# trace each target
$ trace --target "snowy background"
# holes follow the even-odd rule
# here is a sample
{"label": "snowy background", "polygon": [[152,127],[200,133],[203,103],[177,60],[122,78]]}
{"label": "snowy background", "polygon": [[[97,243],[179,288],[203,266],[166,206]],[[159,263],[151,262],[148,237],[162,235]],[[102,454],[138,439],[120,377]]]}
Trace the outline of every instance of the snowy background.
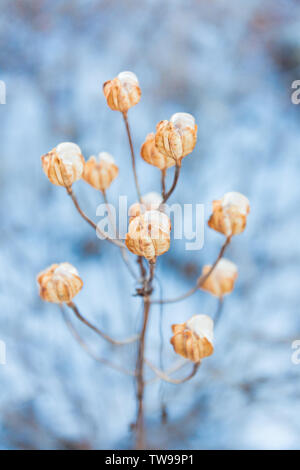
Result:
{"label": "snowy background", "polygon": [[[107,193],[115,203],[119,194],[128,194],[130,204],[136,199],[130,168],[130,155],[121,116],[108,108],[101,90],[102,83],[124,70],[133,70],[140,79],[143,100],[129,113],[137,153],[147,133],[153,131],[157,122],[180,110],[194,114],[199,127],[197,148],[184,162],[181,180],[171,202],[203,203],[208,219],[212,201],[232,189],[246,194],[252,204],[246,232],[234,240],[226,256],[239,265],[239,277],[234,293],[226,299],[223,315],[216,331],[215,351],[192,381],[181,386],[152,384],[147,390],[146,401],[148,446],[158,448],[211,449],[300,448],[300,367],[291,363],[292,341],[300,338],[299,287],[300,107],[291,104],[291,83],[300,77],[300,4],[295,0],[164,0],[70,0],[62,2],[55,0],[2,0],[0,22],[0,79],[7,83],[7,105],[0,105],[0,207],[1,215],[0,264],[0,339],[7,344],[7,364],[0,367],[0,449],[130,448],[134,440],[129,427],[135,417],[135,390],[133,380],[95,362],[81,350],[65,326],[59,308],[41,302],[35,280],[36,273],[54,262],[69,261],[77,267],[85,285],[76,300],[85,316],[116,337],[124,337],[139,329],[141,318],[140,300],[132,296],[135,289],[115,247],[98,240],[74,209],[63,188],[51,186],[41,169],[40,156],[62,141],[78,142],[85,156],[104,150],[114,154],[121,172]],[[158,277],[167,298],[186,291],[194,284],[203,264],[214,260],[223,237],[206,228],[204,248],[197,252],[185,251],[183,242],[173,243],[170,251],[159,259]],[[165,368],[177,359],[169,342],[171,324],[199,313],[214,315],[217,301],[201,291],[183,303],[153,309],[146,353],[158,364],[160,344],[160,317],[162,321]],[[78,328],[97,354],[134,369],[135,346],[115,351],[76,323]],[[84,208],[93,218],[101,195],[81,181],[74,188]],[[138,172],[144,193],[159,189],[159,172],[138,158]],[[160,425],[161,398],[167,403],[168,423]]]}

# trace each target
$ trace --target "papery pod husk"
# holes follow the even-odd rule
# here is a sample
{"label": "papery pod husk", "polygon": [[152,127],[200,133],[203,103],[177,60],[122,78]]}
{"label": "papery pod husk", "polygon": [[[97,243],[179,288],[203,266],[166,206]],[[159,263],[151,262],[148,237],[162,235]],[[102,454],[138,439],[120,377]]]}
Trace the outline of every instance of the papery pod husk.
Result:
{"label": "papery pod husk", "polygon": [[123,85],[117,77],[112,80],[105,82],[103,86],[103,91],[108,105],[111,109],[115,111],[119,111],[125,113],[133,106],[137,104],[140,100],[141,96],[141,90],[138,84],[133,84],[130,88],[130,90]]}
{"label": "papery pod husk", "polygon": [[205,338],[200,338],[194,333],[190,330],[186,329],[185,323],[183,324],[176,324],[172,325],[173,336],[170,341],[176,353],[196,363],[200,362],[204,358],[209,356],[213,354],[214,349],[212,344]]}
{"label": "papery pod husk", "polygon": [[214,200],[213,203],[213,211],[211,216],[208,222],[209,227],[223,234],[228,237],[234,235],[240,234],[245,230],[247,221],[247,215],[240,212],[239,208],[234,206],[224,209],[221,200]]}
{"label": "papery pod husk", "polygon": [[40,286],[40,295],[43,300],[54,303],[69,303],[81,289],[83,286],[83,282],[78,275],[74,274],[67,276],[59,275],[53,276],[54,272],[60,265],[58,264],[54,264],[44,271],[41,272],[37,277],[37,281]]}
{"label": "papery pod husk", "polygon": [[187,155],[193,151],[196,144],[197,138],[197,124],[193,127],[186,127],[182,132],[178,132],[172,122],[165,120],[158,123],[156,130],[155,140],[155,144],[158,150],[162,153],[176,161],[176,164],[180,164],[181,160]]}
{"label": "papery pod husk", "polygon": [[146,139],[141,148],[141,158],[149,164],[155,166],[161,170],[165,170],[175,165],[175,160],[167,156],[159,151],[155,144],[155,133],[151,133],[147,135]]}
{"label": "papery pod husk", "polygon": [[[200,288],[208,292],[217,297],[221,297],[232,292],[234,288],[235,281],[237,277],[237,273],[233,276],[225,276],[221,278],[214,277],[214,270],[209,277],[201,284]],[[202,276],[204,276],[210,271],[211,267],[208,265],[203,267]]]}
{"label": "papery pod husk", "polygon": [[93,155],[85,164],[83,175],[83,179],[89,184],[95,188],[102,191],[106,190],[112,182],[118,175],[119,170],[117,165],[103,160],[98,161]]}
{"label": "papery pod husk", "polygon": [[60,158],[55,148],[49,152],[41,157],[42,163],[42,167],[44,171],[50,182],[56,185],[67,187],[69,187],[76,181],[80,179],[82,175],[85,162],[83,155],[78,155],[78,158],[71,164],[65,164],[62,158]]}
{"label": "papery pod husk", "polygon": [[143,256],[148,260],[152,260],[168,251],[170,246],[170,235],[171,225],[169,220],[169,228],[166,230],[162,230],[159,226],[155,227],[155,237],[153,237],[151,223],[145,223],[144,214],[133,218],[129,224],[128,233],[126,234],[125,243],[129,251],[139,256]]}

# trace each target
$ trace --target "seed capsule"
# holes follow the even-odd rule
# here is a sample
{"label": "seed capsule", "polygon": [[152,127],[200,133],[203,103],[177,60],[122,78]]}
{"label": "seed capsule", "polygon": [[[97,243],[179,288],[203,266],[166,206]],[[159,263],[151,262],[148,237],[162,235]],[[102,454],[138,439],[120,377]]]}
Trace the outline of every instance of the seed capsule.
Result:
{"label": "seed capsule", "polygon": [[150,210],[132,219],[129,224],[128,233],[126,234],[125,243],[128,249],[133,253],[139,256],[143,256],[148,260],[154,261],[157,257],[169,250],[170,244],[170,237],[171,225],[169,217],[165,214],[156,210]]}
{"label": "seed capsule", "polygon": [[174,160],[180,166],[182,158],[191,153],[196,145],[197,137],[197,125],[195,124],[195,120],[193,116],[187,113],[176,113],[171,117],[170,121],[165,120],[160,122],[156,127],[155,144],[159,152]]}
{"label": "seed capsule", "polygon": [[[218,263],[212,272],[209,276],[201,286],[201,290],[202,289],[209,292],[213,295],[217,297],[222,297],[227,294],[231,293],[234,288],[234,284],[238,276],[238,270],[236,265],[232,262],[224,258],[222,258]],[[205,276],[210,270],[212,266],[210,265],[204,265],[202,272],[202,276]]]}
{"label": "seed capsule", "polygon": [[157,167],[161,170],[165,170],[175,165],[175,160],[167,156],[159,151],[155,144],[155,133],[151,133],[147,135],[146,139],[141,148],[141,156],[143,160],[152,165]]}
{"label": "seed capsule", "polygon": [[120,73],[117,77],[104,83],[103,87],[103,91],[108,105],[112,110],[119,111],[125,113],[133,106],[137,104],[140,100],[141,95],[141,91],[138,80],[135,74],[129,71],[125,71]]}
{"label": "seed capsule", "polygon": [[228,237],[242,233],[246,226],[247,218],[250,208],[249,200],[243,194],[236,192],[229,192],[224,195],[222,199],[213,201],[213,211],[208,223],[210,227]]}
{"label": "seed capsule", "polygon": [[95,188],[99,190],[104,191],[109,187],[112,182],[117,176],[119,171],[114,159],[109,153],[105,152],[101,152],[98,156],[98,160],[96,156],[91,156],[85,164],[83,178],[86,182]]}
{"label": "seed capsule", "polygon": [[209,316],[200,314],[192,317],[186,322],[182,324],[176,324],[172,325],[173,336],[171,339],[171,343],[173,346],[176,353],[194,362],[198,363],[205,357],[210,356],[213,352],[213,321]]}
{"label": "seed capsule", "polygon": [[68,263],[62,263],[60,264],[54,264],[38,274],[37,278],[40,288],[40,296],[45,301],[56,303],[69,303],[81,289],[83,285],[83,282],[79,276],[75,267]]}
{"label": "seed capsule", "polygon": [[69,187],[77,180],[81,178],[83,171],[85,162],[79,146],[73,143],[67,142],[66,142],[60,144],[49,152],[41,157],[42,161],[42,167],[46,175],[53,184],[62,186]]}

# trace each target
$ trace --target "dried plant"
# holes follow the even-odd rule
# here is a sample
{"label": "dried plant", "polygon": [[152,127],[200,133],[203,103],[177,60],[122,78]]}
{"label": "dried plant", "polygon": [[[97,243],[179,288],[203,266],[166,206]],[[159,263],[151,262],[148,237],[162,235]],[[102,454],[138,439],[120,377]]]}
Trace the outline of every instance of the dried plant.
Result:
{"label": "dried plant", "polygon": [[[137,385],[137,414],[134,426],[136,437],[136,448],[145,448],[144,403],[144,390],[147,383],[145,379],[145,364],[154,372],[156,379],[176,384],[184,383],[195,375],[203,359],[213,353],[213,336],[214,322],[209,316],[201,314],[194,315],[185,323],[172,325],[173,335],[170,340],[175,352],[188,360],[165,371],[151,363],[145,356],[146,335],[150,317],[151,305],[179,302],[194,294],[198,289],[202,289],[217,297],[222,306],[223,296],[232,292],[237,275],[237,267],[223,256],[234,235],[241,233],[245,229],[249,207],[249,200],[240,193],[232,192],[226,194],[219,200],[213,202],[213,210],[207,225],[225,236],[225,240],[214,263],[203,267],[202,273],[192,288],[184,294],[172,299],[153,299],[155,270],[158,257],[168,251],[171,243],[171,224],[168,215],[164,212],[165,204],[173,193],[179,180],[181,166],[184,157],[192,153],[195,147],[197,138],[197,126],[192,115],[185,113],[177,113],[168,120],[161,121],[157,126],[156,133],[149,133],[141,149],[141,157],[149,164],[157,167],[161,172],[161,194],[152,192],[142,197],[136,170],[136,158],[128,118],[128,110],[140,101],[141,91],[137,77],[132,72],[122,72],[115,78],[106,82],[102,88],[109,108],[122,114],[128,138],[131,156],[133,173],[138,199],[129,209],[129,224],[125,242],[118,237],[118,228],[114,227],[116,236],[112,237],[105,233],[83,212],[73,191],[73,184],[81,178],[95,189],[101,191],[110,217],[106,190],[118,175],[119,170],[112,156],[104,152],[85,160],[78,145],[71,143],[62,143],[42,157],[43,170],[53,184],[65,187],[81,217],[106,241],[115,245],[121,252],[123,260],[130,274],[138,285],[135,294],[143,300],[143,318],[141,331],[136,335],[122,341],[115,340],[94,325],[82,315],[73,300],[82,287],[83,283],[76,269],[68,263],[54,264],[39,274],[37,279],[40,287],[40,295],[43,300],[60,304],[66,323],[74,337],[86,351],[101,363],[119,370],[134,377]],[[74,327],[63,308],[64,304],[70,308],[79,320],[105,340],[116,346],[138,342],[136,368],[133,372],[94,355]],[[188,375],[180,379],[172,378],[173,374],[190,361],[193,363],[193,369]],[[168,191],[166,188],[166,171],[175,166],[173,183]],[[134,270],[128,250],[136,256],[139,273]],[[220,307],[216,319],[220,317]]]}

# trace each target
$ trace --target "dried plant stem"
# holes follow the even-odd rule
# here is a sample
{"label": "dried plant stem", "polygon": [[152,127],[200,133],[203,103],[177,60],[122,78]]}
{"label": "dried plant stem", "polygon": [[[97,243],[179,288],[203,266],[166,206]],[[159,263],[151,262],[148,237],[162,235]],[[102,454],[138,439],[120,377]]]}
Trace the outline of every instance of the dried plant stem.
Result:
{"label": "dried plant stem", "polygon": [[77,210],[84,220],[86,220],[88,224],[92,226],[102,237],[120,248],[125,247],[123,243],[118,240],[114,240],[109,237],[97,227],[97,225],[84,213],[80,207],[76,197],[71,187],[67,187],[66,189],[68,194],[69,194]]}
{"label": "dried plant stem", "polygon": [[139,257],[138,261],[140,265],[141,273],[143,280],[144,295],[143,300],[144,304],[143,319],[143,323],[140,336],[138,351],[136,374],[137,374],[137,398],[138,404],[137,417],[135,426],[136,432],[136,445],[137,449],[143,449],[145,445],[144,416],[144,408],[143,404],[145,383],[144,378],[144,364],[145,342],[147,328],[151,304],[151,300],[149,295],[152,291],[152,284],[155,273],[155,260],[149,262],[149,276],[147,280],[147,274],[141,257]]}
{"label": "dried plant stem", "polygon": [[128,118],[127,112],[122,113],[127,133],[130,149],[132,161],[132,166],[135,183],[136,188],[138,197],[140,203],[142,202],[141,197],[141,193],[137,175],[136,166],[135,155],[133,145],[130,128]]}
{"label": "dried plant stem", "polygon": [[144,381],[144,361],[145,339],[146,331],[149,317],[150,307],[150,299],[148,296],[144,298],[143,324],[141,332],[138,352],[137,367],[136,373],[137,377],[137,394],[138,406],[136,424],[135,426],[136,430],[136,448],[140,450],[144,449],[145,445],[144,416],[144,409],[143,405],[144,393],[145,382]]}
{"label": "dried plant stem", "polygon": [[161,170],[161,185],[162,197],[164,200],[166,189],[165,183],[166,173],[166,169],[162,169],[164,170]]}
{"label": "dried plant stem", "polygon": [[178,182],[180,173],[181,165],[176,165],[175,169],[174,178],[172,185],[169,191],[164,195],[163,200],[160,205],[160,207],[168,200],[174,191]]}
{"label": "dried plant stem", "polygon": [[199,289],[212,273],[213,271],[224,254],[226,249],[230,243],[231,239],[231,237],[227,237],[225,242],[222,246],[218,256],[216,260],[207,273],[199,278],[197,281],[196,285],[184,294],[175,298],[171,299],[167,299],[159,300],[161,299],[151,301],[152,304],[158,304],[175,303],[184,300],[194,294]]}
{"label": "dried plant stem", "polygon": [[119,341],[112,339],[110,336],[103,332],[84,317],[82,316],[77,307],[73,302],[71,302],[67,304],[70,309],[72,309],[78,319],[87,326],[104,339],[114,345],[118,345],[119,346],[129,344],[135,342],[139,339],[139,335],[136,335],[132,337],[125,340]]}
{"label": "dried plant stem", "polygon": [[[169,377],[172,373],[173,374],[178,371],[184,367],[188,364],[190,364],[190,361],[186,360],[182,360],[178,361],[165,372]],[[146,385],[148,385],[156,382],[161,379],[160,378],[160,377],[156,375],[155,377],[146,382]]]}
{"label": "dried plant stem", "polygon": [[68,317],[62,305],[61,304],[61,309],[63,316],[64,319],[67,326],[74,338],[78,343],[87,353],[91,357],[98,362],[111,368],[127,375],[134,376],[136,375],[134,371],[130,371],[126,369],[125,369],[121,366],[115,364],[104,358],[102,358],[96,355],[89,347],[81,337]]}
{"label": "dried plant stem", "polygon": [[181,384],[188,381],[189,380],[195,375],[201,363],[199,362],[194,364],[192,371],[189,375],[184,378],[180,379],[173,379],[166,373],[158,368],[154,365],[148,360],[144,359],[145,363],[151,368],[160,379],[165,381],[166,382],[174,384]]}

